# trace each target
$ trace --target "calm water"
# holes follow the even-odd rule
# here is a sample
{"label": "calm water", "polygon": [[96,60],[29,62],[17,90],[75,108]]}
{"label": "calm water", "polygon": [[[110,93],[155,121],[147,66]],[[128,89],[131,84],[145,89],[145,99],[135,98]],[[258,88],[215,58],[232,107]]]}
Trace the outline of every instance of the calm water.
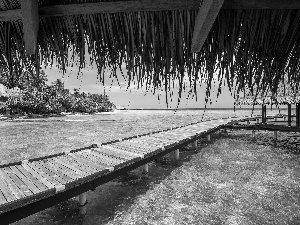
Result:
{"label": "calm water", "polygon": [[[0,162],[1,164],[65,151],[91,145],[91,144],[105,142],[148,132],[181,125],[207,119],[250,115],[252,110],[239,110],[235,112],[232,110],[212,110],[208,111],[203,115],[203,110],[180,110],[176,112],[167,110],[154,111],[148,110],[122,111],[111,114],[79,116],[69,116],[57,118],[51,118],[27,122],[0,122],[0,134],[1,138],[0,145]],[[171,160],[169,163],[153,163],[150,167],[150,173],[146,178],[140,175],[140,171],[137,170],[125,177],[108,183],[97,188],[96,191],[88,193],[88,212],[84,217],[78,213],[77,202],[73,199],[65,202],[24,219],[16,224],[105,224],[110,222],[130,206],[136,197],[146,192],[153,184],[161,182],[178,164]],[[182,156],[181,160],[188,160],[191,154],[187,153]],[[278,111],[273,110],[268,114],[276,114]],[[260,114],[259,110],[253,114]]]}
{"label": "calm water", "polygon": [[[170,127],[174,127],[192,122],[201,121],[201,119],[219,118],[231,116],[240,116],[252,114],[250,110],[241,110],[234,112],[231,110],[212,110],[208,111],[203,115],[203,110],[180,110],[176,112],[167,110],[154,111],[148,110],[135,110],[131,111],[119,111],[113,114],[75,116],[69,116],[57,118],[39,119],[28,122],[0,122],[0,164],[2,164],[14,161],[57,153],[82,147],[89,146],[94,143],[101,143],[122,138]],[[253,113],[259,113],[259,110]]]}

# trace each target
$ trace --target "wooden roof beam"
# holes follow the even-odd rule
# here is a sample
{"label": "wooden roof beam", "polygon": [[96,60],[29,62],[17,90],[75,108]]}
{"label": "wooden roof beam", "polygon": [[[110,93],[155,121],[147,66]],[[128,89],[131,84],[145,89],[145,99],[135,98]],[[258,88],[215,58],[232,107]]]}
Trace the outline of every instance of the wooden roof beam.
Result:
{"label": "wooden roof beam", "polygon": [[37,40],[39,25],[39,15],[38,4],[38,0],[22,0],[21,3],[22,20],[23,24],[23,29],[25,45],[26,53],[29,55],[35,54],[35,53],[37,46]]}
{"label": "wooden roof beam", "polygon": [[207,37],[222,6],[224,2],[224,0],[203,0],[202,4],[200,8],[196,19],[193,35],[191,47],[191,52],[200,52],[205,41]]}
{"label": "wooden roof beam", "polygon": [[300,9],[300,1],[298,0],[225,0],[222,8],[225,9]]}
{"label": "wooden roof beam", "polygon": [[[108,13],[125,12],[148,11],[174,10],[199,9],[200,0],[136,0],[124,1],[120,0],[120,1],[103,2],[60,5],[48,6],[39,7],[39,17],[56,16],[64,16],[71,15],[90,14]],[[225,0],[222,9],[300,9],[300,0]],[[22,9],[16,9],[14,10],[0,11],[0,21],[17,20],[22,18]],[[22,5],[28,1],[29,0],[19,0]]]}

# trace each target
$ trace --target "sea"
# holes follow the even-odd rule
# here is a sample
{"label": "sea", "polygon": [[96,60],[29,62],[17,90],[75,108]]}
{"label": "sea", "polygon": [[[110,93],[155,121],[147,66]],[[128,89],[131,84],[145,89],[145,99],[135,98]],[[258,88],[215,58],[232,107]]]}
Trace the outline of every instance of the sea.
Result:
{"label": "sea", "polygon": [[[95,115],[83,115],[79,114],[60,117],[42,118],[28,120],[0,121],[0,164],[4,164],[27,159],[49,155],[111,141],[173,127],[176,127],[190,123],[200,121],[219,118],[234,117],[241,117],[259,114],[261,113],[260,109],[238,109],[234,111],[233,109],[209,109],[205,110],[201,109],[182,109],[178,110],[117,110],[113,112],[102,113]],[[171,164],[167,165],[158,165],[152,166],[153,171],[151,176],[149,176],[145,179],[141,179],[138,175],[128,178],[129,181],[125,178],[110,182],[93,191],[88,192],[88,211],[86,215],[81,215],[79,212],[76,199],[72,199],[40,212],[15,223],[24,225],[37,224],[110,224],[116,216],[130,206],[136,197],[141,194],[146,190],[154,183],[159,183],[176,165]],[[274,115],[280,113],[286,114],[286,109],[277,110],[274,109],[267,112],[268,115]]]}

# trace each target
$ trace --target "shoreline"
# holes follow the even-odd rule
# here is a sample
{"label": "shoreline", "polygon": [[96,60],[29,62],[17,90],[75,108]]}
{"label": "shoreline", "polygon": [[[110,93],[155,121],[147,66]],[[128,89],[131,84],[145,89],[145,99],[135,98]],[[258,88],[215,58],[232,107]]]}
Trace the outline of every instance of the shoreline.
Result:
{"label": "shoreline", "polygon": [[27,121],[39,119],[53,118],[57,117],[76,116],[83,116],[102,115],[108,115],[116,113],[112,111],[113,112],[102,112],[89,114],[87,113],[82,113],[74,112],[76,113],[58,114],[38,114],[20,115],[0,115],[0,121],[9,121],[7,122],[16,121]]}

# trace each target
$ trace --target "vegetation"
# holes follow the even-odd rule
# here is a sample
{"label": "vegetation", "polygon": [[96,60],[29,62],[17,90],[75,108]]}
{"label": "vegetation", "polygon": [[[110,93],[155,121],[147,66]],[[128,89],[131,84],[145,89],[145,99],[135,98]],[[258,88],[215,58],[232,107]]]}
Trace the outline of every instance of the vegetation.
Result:
{"label": "vegetation", "polygon": [[47,85],[47,77],[43,70],[38,76],[34,76],[34,74],[29,72],[23,73],[21,78],[18,83],[18,90],[5,97],[0,98],[0,113],[4,113],[9,110],[11,114],[19,113],[36,114],[45,114],[67,112],[96,113],[94,112],[112,111],[116,106],[110,101],[107,95],[86,93],[84,92],[80,93],[78,89],[74,89],[74,94],[64,87],[64,83],[59,79],[51,83],[51,85]]}

